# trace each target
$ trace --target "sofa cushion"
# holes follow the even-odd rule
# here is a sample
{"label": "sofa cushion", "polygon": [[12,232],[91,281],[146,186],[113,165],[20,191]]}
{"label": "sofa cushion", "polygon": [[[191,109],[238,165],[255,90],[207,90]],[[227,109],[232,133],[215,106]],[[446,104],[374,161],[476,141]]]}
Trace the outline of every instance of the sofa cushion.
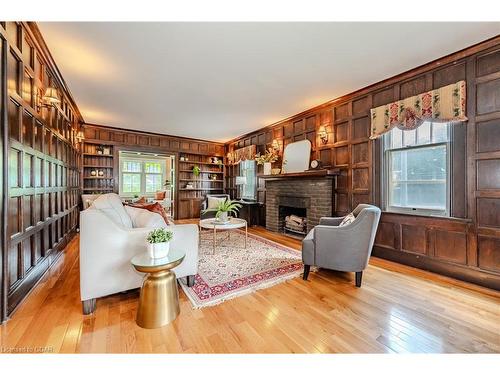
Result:
{"label": "sofa cushion", "polygon": [[341,223],[340,222],[339,226],[343,226],[351,224],[356,219],[353,213],[349,213],[349,214],[345,216]]}
{"label": "sofa cushion", "polygon": [[168,227],[167,223],[166,223],[162,216],[154,212],[145,209],[133,207],[128,205],[124,206],[126,211],[129,215],[131,219],[134,228],[164,228]]}
{"label": "sofa cushion", "polygon": [[133,228],[132,222],[129,216],[124,208],[123,204],[119,196],[113,193],[108,194],[103,194],[93,201],[91,208],[92,207],[101,211],[115,223],[122,226],[126,228]]}
{"label": "sofa cushion", "polygon": [[155,194],[155,200],[161,200],[165,199],[166,195],[166,191],[157,191]]}
{"label": "sofa cushion", "polygon": [[162,217],[165,223],[165,224],[169,225],[171,224],[167,214],[165,210],[161,204],[157,202],[153,202],[155,203],[143,203],[139,204],[135,203],[129,204],[130,207],[147,210],[158,214]]}
{"label": "sofa cushion", "polygon": [[208,196],[207,199],[208,202],[207,209],[217,209],[218,205],[226,200],[226,197],[216,197]]}

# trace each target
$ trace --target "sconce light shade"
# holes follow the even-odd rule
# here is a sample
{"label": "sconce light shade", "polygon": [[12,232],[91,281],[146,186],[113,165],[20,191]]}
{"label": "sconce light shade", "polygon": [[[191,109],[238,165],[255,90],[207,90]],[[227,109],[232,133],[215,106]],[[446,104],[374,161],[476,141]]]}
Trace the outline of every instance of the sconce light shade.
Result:
{"label": "sconce light shade", "polygon": [[272,142],[272,147],[274,150],[278,150],[280,149],[280,145],[278,140],[276,139],[275,138]]}
{"label": "sconce light shade", "polygon": [[52,87],[48,87],[45,92],[43,96],[42,101],[46,104],[53,105],[59,103],[61,101],[58,94],[57,89],[56,89]]}
{"label": "sconce light shade", "polygon": [[235,184],[238,185],[246,185],[247,181],[245,176],[236,176],[236,179]]}
{"label": "sconce light shade", "polygon": [[77,133],[76,138],[76,140],[81,143],[85,139],[84,134],[82,130],[81,130]]}
{"label": "sconce light shade", "polygon": [[318,134],[323,144],[326,144],[328,141],[328,134],[324,125],[321,125],[318,130]]}

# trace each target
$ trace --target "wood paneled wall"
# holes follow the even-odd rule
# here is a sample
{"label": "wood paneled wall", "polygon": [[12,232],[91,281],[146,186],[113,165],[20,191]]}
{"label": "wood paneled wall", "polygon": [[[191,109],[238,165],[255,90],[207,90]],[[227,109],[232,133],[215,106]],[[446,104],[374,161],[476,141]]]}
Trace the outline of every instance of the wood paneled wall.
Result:
{"label": "wood paneled wall", "polygon": [[[461,80],[467,80],[467,114],[470,121],[461,125],[453,125],[453,174],[452,209],[454,218],[436,218],[388,213],[383,213],[373,253],[379,256],[494,288],[500,288],[500,35],[484,42],[339,98],[233,140],[226,145],[228,152],[254,143],[262,153],[277,138],[282,145],[301,139],[310,139],[313,145],[312,158],[320,159],[324,167],[339,167],[342,175],[337,180],[335,204],[336,214],[343,215],[349,212],[359,203],[372,203],[381,205],[380,161],[380,140],[369,141],[370,108],[408,97]],[[316,134],[320,125],[326,126],[329,144],[323,145]],[[265,185],[260,179],[259,201],[265,202]],[[232,187],[234,176],[228,176],[228,188]]]}
{"label": "wood paneled wall", "polygon": [[[207,162],[209,156],[213,156],[224,157],[224,144],[220,143],[187,138],[114,128],[91,124],[83,124],[85,141],[101,144],[113,145],[114,154],[113,183],[114,191],[118,194],[119,186],[119,176],[118,153],[122,150],[174,154],[176,155],[176,171],[177,175],[176,180],[177,184],[175,188],[175,218],[183,219],[186,218],[199,217],[199,210],[201,197],[194,197],[190,198],[178,196],[179,188],[179,155],[194,155],[198,159]],[[201,196],[206,192],[200,192]],[[193,156],[189,159],[194,161]],[[205,169],[206,165],[201,168]]]}
{"label": "wood paneled wall", "polygon": [[[13,310],[63,249],[76,228],[78,216],[79,176],[79,152],[75,137],[82,119],[61,75],[50,55],[35,23],[0,22],[0,38],[2,42],[2,91],[2,164],[3,168],[2,235],[2,274],[1,313],[0,320],[4,320]],[[50,108],[38,106],[38,99],[49,86],[57,88],[62,103]]]}

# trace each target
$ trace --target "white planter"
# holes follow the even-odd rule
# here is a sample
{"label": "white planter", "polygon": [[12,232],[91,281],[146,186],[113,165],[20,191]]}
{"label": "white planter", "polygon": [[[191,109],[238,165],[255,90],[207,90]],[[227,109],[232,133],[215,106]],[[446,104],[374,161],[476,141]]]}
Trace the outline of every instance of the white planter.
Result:
{"label": "white planter", "polygon": [[271,175],[272,163],[268,162],[264,163],[264,175]]}
{"label": "white planter", "polygon": [[219,216],[219,221],[223,222],[227,222],[228,220],[228,212],[221,212]]}
{"label": "white planter", "polygon": [[163,258],[167,256],[169,252],[170,246],[170,242],[164,242],[160,243],[153,243],[155,244],[148,243],[148,253],[150,257],[154,259]]}

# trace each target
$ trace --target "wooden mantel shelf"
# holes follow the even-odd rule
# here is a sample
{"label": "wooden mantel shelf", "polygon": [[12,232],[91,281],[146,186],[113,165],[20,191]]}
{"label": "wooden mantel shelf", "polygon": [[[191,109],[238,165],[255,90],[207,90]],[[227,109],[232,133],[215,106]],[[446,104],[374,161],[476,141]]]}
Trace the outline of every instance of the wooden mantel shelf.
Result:
{"label": "wooden mantel shelf", "polygon": [[309,178],[314,177],[312,178],[323,177],[332,177],[336,176],[340,174],[340,169],[325,169],[305,171],[304,172],[290,173],[271,175],[260,175],[257,177],[269,180],[289,179],[292,178]]}

